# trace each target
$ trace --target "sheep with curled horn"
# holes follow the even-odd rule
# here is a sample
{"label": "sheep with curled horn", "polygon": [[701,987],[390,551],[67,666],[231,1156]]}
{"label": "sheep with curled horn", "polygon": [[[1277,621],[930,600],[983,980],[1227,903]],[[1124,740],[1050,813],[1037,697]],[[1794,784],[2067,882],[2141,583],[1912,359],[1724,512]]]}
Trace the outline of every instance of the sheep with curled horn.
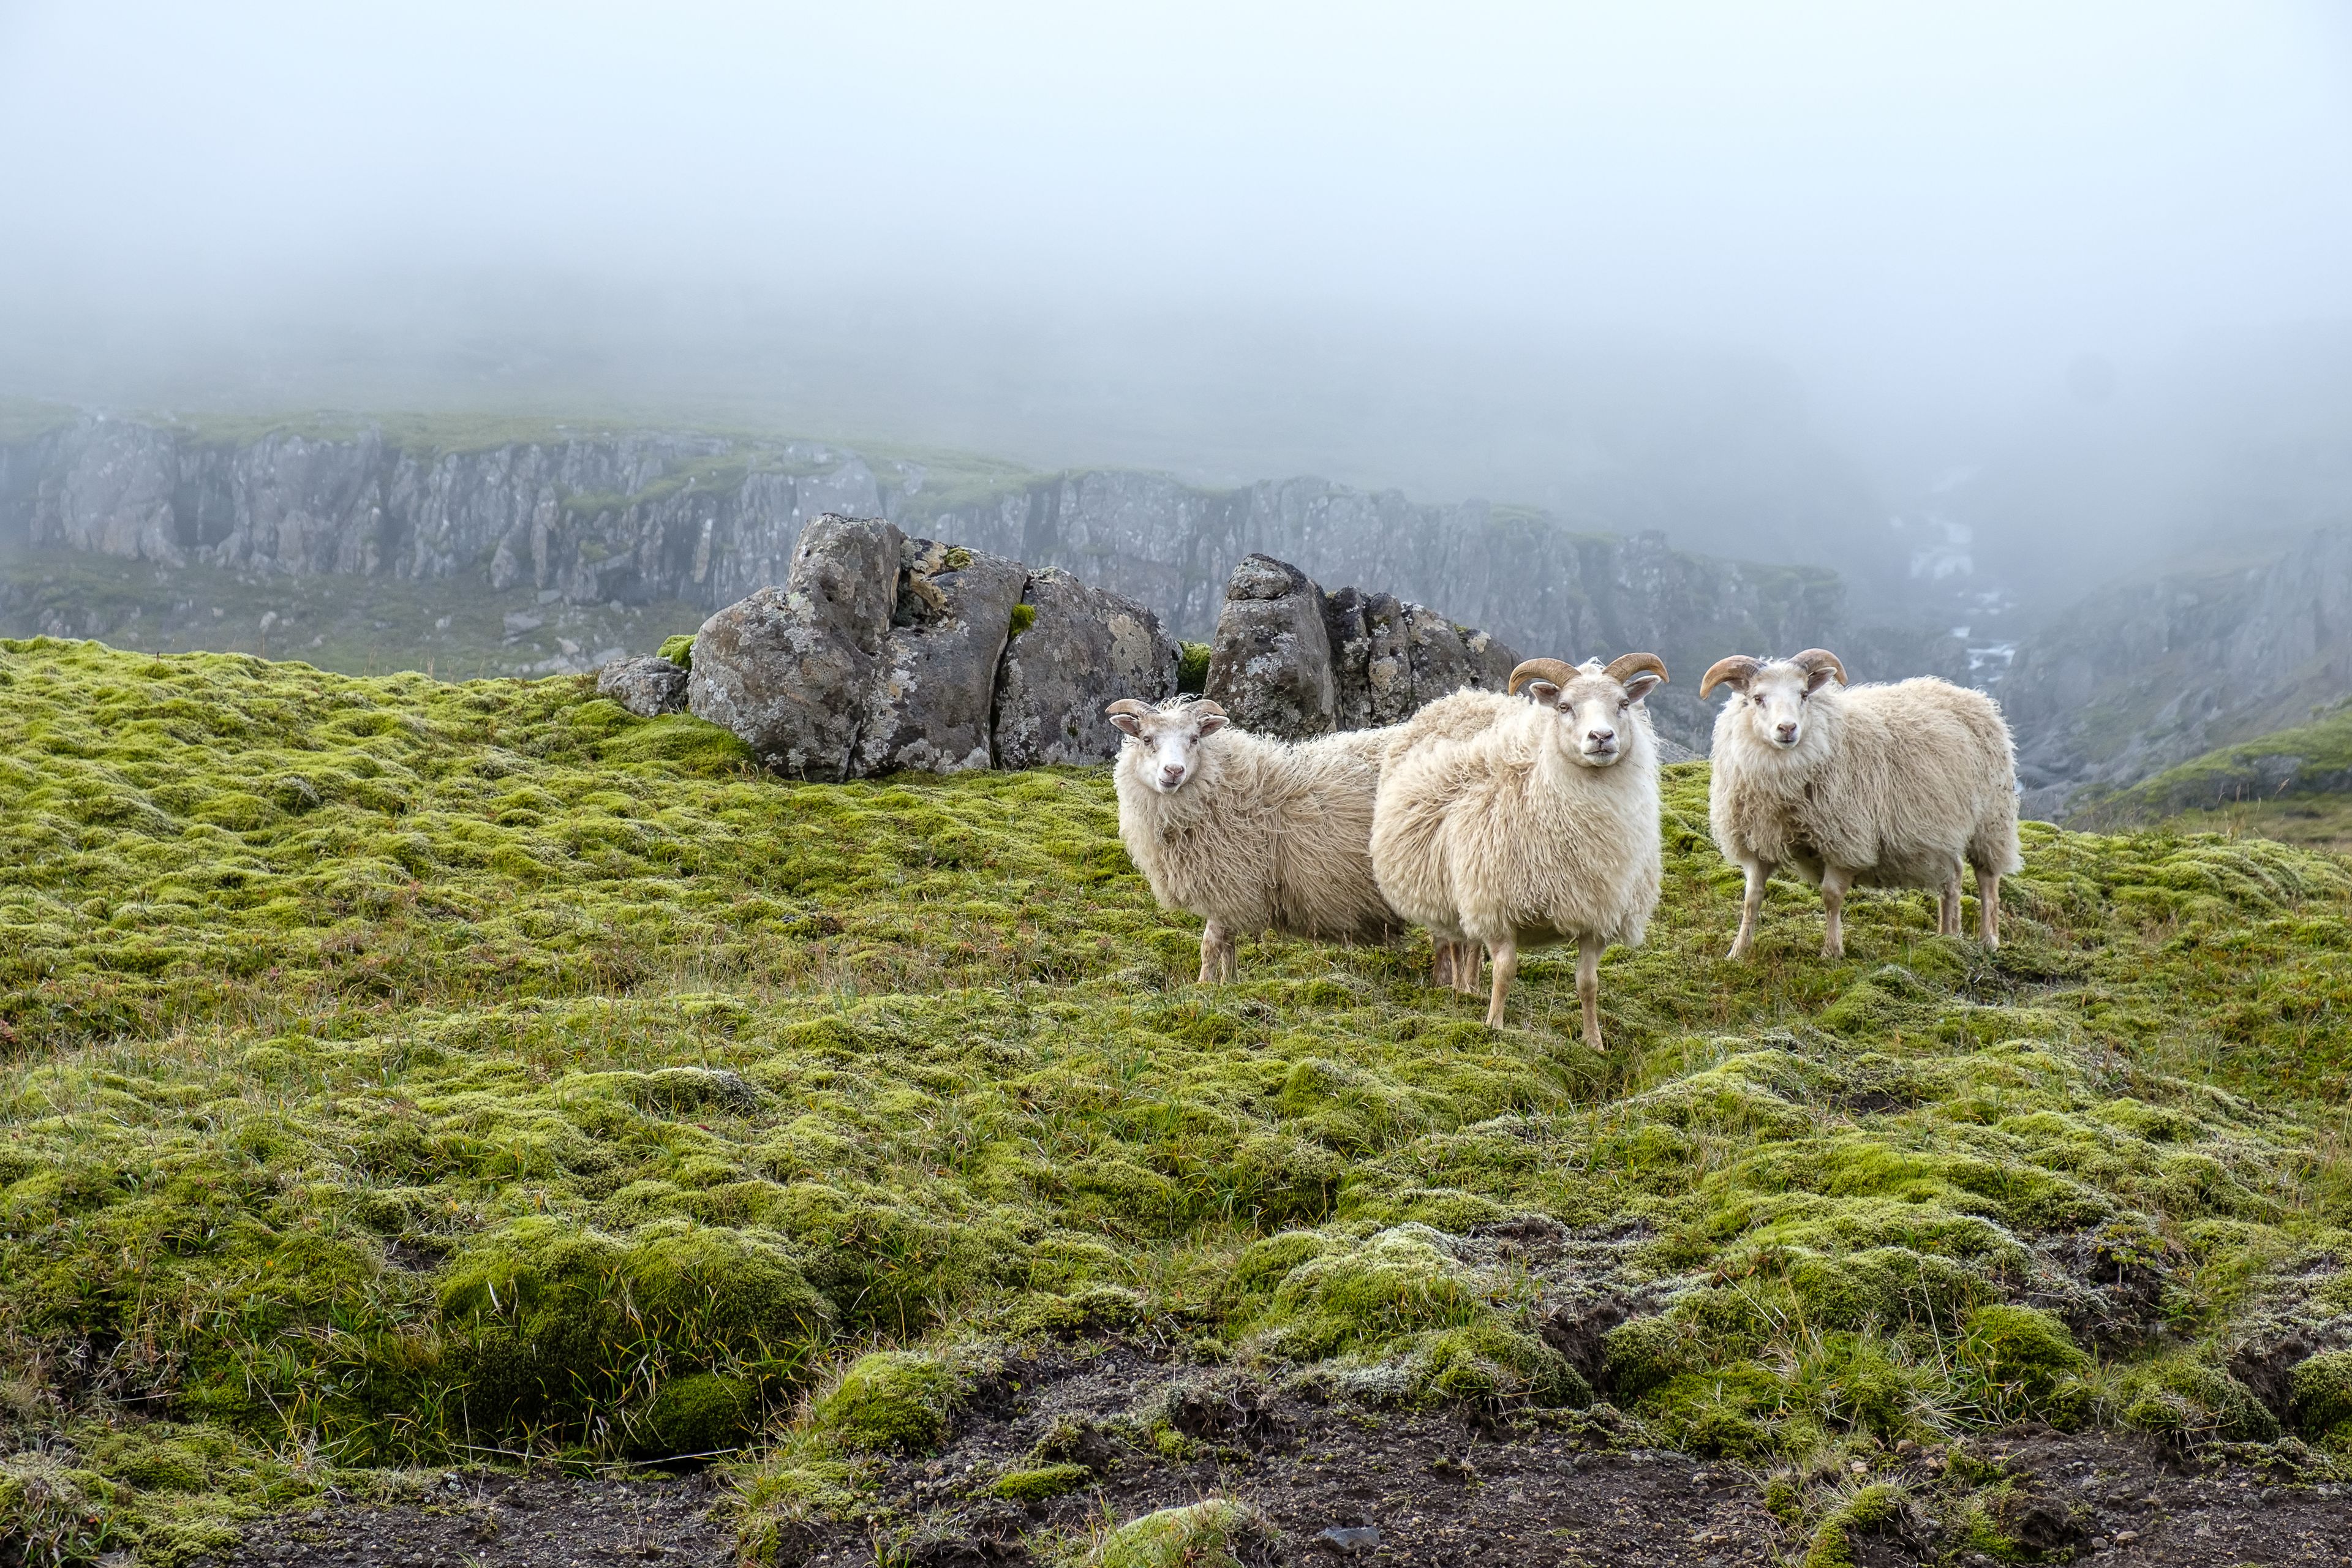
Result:
{"label": "sheep with curled horn", "polygon": [[1667,675],[1655,654],[1634,653],[1579,667],[1556,659],[1528,659],[1511,674],[1510,688],[1531,700],[1491,710],[1490,721],[1469,734],[1433,735],[1392,754],[1382,770],[1373,823],[1371,858],[1379,887],[1400,915],[1429,928],[1435,942],[1483,943],[1494,963],[1487,1023],[1499,1027],[1522,949],[1560,942],[1575,942],[1584,1040],[1593,1050],[1603,1048],[1598,1009],[1598,961],[1610,942],[1639,945],[1659,897],[1662,871],[1656,745],[1643,700]]}
{"label": "sheep with curled horn", "polygon": [[1842,906],[1851,887],[1927,889],[1940,894],[1938,934],[1962,935],[1962,868],[1974,868],[1979,899],[1979,936],[1988,948],[1998,944],[2000,878],[2021,869],[2013,743],[1998,705],[1989,696],[1932,677],[1853,687],[1835,654],[1816,647],[1777,661],[1734,655],[1716,662],[1702,680],[1702,699],[1720,685],[1733,693],[1714,724],[1709,804],[1712,835],[1725,857],[1742,867],[1747,881],[1740,926],[1729,957],[1748,953],[1769,877],[1784,865],[1821,889],[1825,914],[1824,957],[1843,957]]}
{"label": "sheep with curled horn", "polygon": [[1386,729],[1351,731],[1292,743],[1240,730],[1216,701],[1179,698],[1153,706],[1130,698],[1110,703],[1105,714],[1126,736],[1113,771],[1122,842],[1162,907],[1187,910],[1203,919],[1199,981],[1232,980],[1236,974],[1235,939],[1272,930],[1288,935],[1349,942],[1380,942],[1399,933],[1402,925],[1374,882],[1367,850]]}

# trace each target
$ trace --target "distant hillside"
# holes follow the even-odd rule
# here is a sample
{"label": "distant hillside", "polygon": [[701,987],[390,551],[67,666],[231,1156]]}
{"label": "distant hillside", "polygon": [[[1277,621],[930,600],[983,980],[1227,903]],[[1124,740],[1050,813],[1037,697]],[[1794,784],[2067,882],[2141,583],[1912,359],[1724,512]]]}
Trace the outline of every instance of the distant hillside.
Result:
{"label": "distant hillside", "polygon": [[2194,758],[2126,789],[2100,796],[2074,816],[2077,826],[2103,826],[2166,821],[2185,831],[2221,831],[2337,848],[2352,848],[2352,704],[2313,722],[2276,731]]}
{"label": "distant hillside", "polygon": [[[1580,532],[1542,510],[1476,501],[1441,506],[1303,477],[1210,490],[1160,474],[1111,468],[1045,475],[982,458],[871,450],[787,437],[439,416],[152,421],[18,409],[0,433],[0,547],[34,552],[31,563],[0,571],[0,628],[161,647],[207,647],[205,620],[219,621],[226,645],[373,668],[428,662],[470,674],[579,670],[610,647],[639,652],[782,574],[802,525],[823,511],[887,516],[911,531],[1071,573],[1151,605],[1180,637],[1207,637],[1234,563],[1256,550],[1298,563],[1329,588],[1350,584],[1419,601],[1520,647],[1576,657],[1648,647],[1689,680],[1721,654],[1836,643],[1856,671],[1872,677],[1960,668],[1965,656],[1952,637],[1856,624],[1838,574],[1822,567],[1727,561],[1673,549],[1664,535]],[[1702,745],[1710,714],[1679,684],[1654,703],[1670,733]],[[330,605],[299,605],[304,584],[379,584],[332,589]],[[79,570],[69,557],[135,563],[136,569]],[[354,598],[394,606],[354,613]]]}
{"label": "distant hillside", "polygon": [[2123,788],[2210,751],[2309,720],[2315,708],[2333,704],[2352,689],[2352,527],[2337,526],[2275,539],[2220,541],[2208,555],[2097,591],[2027,639],[1998,691],[2020,739],[2020,764],[2029,814],[2058,820],[2105,789]]}

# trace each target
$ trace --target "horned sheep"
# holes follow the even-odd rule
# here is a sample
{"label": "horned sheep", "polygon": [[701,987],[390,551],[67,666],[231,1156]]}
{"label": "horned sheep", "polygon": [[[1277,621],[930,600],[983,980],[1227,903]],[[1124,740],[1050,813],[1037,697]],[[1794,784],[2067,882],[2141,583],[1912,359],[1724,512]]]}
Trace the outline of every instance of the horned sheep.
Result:
{"label": "horned sheep", "polygon": [[1201,982],[1234,979],[1235,938],[1271,930],[1294,936],[1365,942],[1386,940],[1402,926],[1374,881],[1368,853],[1385,729],[1350,731],[1291,743],[1234,727],[1220,703],[1178,698],[1153,707],[1130,698],[1109,704],[1106,716],[1127,735],[1113,770],[1123,843],[1160,904],[1202,917]]}
{"label": "horned sheep", "polygon": [[1940,894],[1938,934],[1961,935],[1963,865],[1975,868],[1982,943],[1998,945],[2000,878],[2021,869],[2013,744],[1997,704],[1985,695],[1932,677],[1852,687],[1837,656],[1816,647],[1778,661],[1735,656],[1715,663],[1701,683],[1702,699],[1719,684],[1735,693],[1714,724],[1709,816],[1716,843],[1746,873],[1745,900],[1732,959],[1749,952],[1768,879],[1782,865],[1821,889],[1825,914],[1824,957],[1843,956],[1842,909],[1851,886],[1929,889]]}
{"label": "horned sheep", "polygon": [[1597,1001],[1599,959],[1610,942],[1639,945],[1658,900],[1663,868],[1658,811],[1658,751],[1643,700],[1667,675],[1656,655],[1633,652],[1603,666],[1534,658],[1514,670],[1509,687],[1533,699],[1512,709],[1487,705],[1489,721],[1467,734],[1433,736],[1403,747],[1382,769],[1373,822],[1370,857],[1380,889],[1400,915],[1430,929],[1435,942],[1484,942],[1494,962],[1487,1024],[1499,1027],[1522,948],[1574,942],[1585,1043],[1602,1048]]}

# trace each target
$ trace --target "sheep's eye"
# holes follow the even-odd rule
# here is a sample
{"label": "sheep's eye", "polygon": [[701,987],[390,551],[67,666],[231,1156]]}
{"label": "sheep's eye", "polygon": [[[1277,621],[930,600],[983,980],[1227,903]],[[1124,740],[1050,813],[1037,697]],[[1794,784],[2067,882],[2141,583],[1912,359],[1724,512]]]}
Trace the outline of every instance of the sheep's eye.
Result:
{"label": "sheep's eye", "polygon": [[1621,699],[1617,706],[1620,710],[1623,710],[1629,708],[1632,700],[1630,697]]}

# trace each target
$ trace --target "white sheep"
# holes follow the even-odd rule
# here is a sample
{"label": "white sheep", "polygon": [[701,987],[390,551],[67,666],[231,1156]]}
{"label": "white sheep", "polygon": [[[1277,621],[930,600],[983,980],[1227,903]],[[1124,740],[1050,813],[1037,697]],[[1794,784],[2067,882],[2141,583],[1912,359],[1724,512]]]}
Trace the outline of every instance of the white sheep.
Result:
{"label": "white sheep", "polygon": [[1234,939],[1272,930],[1294,936],[1363,942],[1386,940],[1402,927],[1373,880],[1368,852],[1384,729],[1345,731],[1290,743],[1233,728],[1219,703],[1178,698],[1153,707],[1129,698],[1109,704],[1106,716],[1127,735],[1113,771],[1123,843],[1162,907],[1185,910],[1204,919],[1200,981],[1231,980],[1235,975]]}
{"label": "white sheep", "polygon": [[[1465,739],[1488,728],[1498,717],[1528,704],[1527,697],[1475,687],[1465,687],[1424,705],[1405,721],[1383,731],[1382,760],[1384,769],[1415,745],[1433,739]],[[1433,932],[1433,985],[1473,994],[1477,988],[1483,959],[1478,943],[1465,940],[1456,941]]]}
{"label": "white sheep", "polygon": [[1714,724],[1709,816],[1716,843],[1747,876],[1743,914],[1731,958],[1748,953],[1769,877],[1784,865],[1821,889],[1826,917],[1823,956],[1843,957],[1842,907],[1851,886],[1928,889],[1940,893],[1938,934],[1961,934],[1963,864],[1975,868],[1982,943],[1997,947],[2000,878],[2021,868],[2012,741],[1996,702],[1985,695],[1934,678],[1849,687],[1842,661],[1825,649],[1809,649],[1783,661],[1727,657],[1706,671],[1700,696],[1723,684],[1735,693]]}
{"label": "white sheep", "polygon": [[1429,928],[1435,942],[1484,942],[1495,964],[1487,1023],[1499,1027],[1521,948],[1573,941],[1578,948],[1577,979],[1586,1045],[1602,1049],[1597,1002],[1599,959],[1611,942],[1638,946],[1659,896],[1662,873],[1657,751],[1643,698],[1667,677],[1664,665],[1654,654],[1637,653],[1578,668],[1555,659],[1529,659],[1514,670],[1509,686],[1533,700],[1491,710],[1490,722],[1470,734],[1427,739],[1405,748],[1384,766],[1376,801],[1370,856],[1380,889],[1401,916]]}

